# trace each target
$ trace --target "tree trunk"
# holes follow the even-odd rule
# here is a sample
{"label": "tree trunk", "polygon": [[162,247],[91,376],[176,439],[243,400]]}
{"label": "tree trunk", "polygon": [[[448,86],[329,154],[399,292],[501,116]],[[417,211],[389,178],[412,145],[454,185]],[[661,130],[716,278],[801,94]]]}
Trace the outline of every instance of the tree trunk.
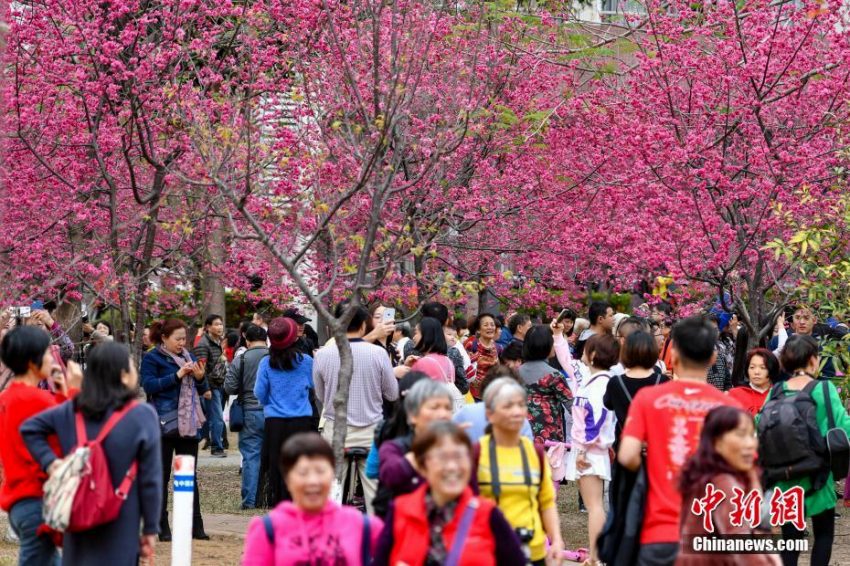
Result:
{"label": "tree trunk", "polygon": [[79,301],[71,301],[63,300],[57,307],[54,317],[59,323],[71,339],[76,349],[80,344],[82,340],[81,310]]}
{"label": "tree trunk", "polygon": [[[204,318],[212,314],[220,315],[225,320],[226,314],[226,303],[225,288],[217,271],[204,269],[202,277],[203,291],[203,310]],[[224,250],[223,246],[224,238],[222,223],[218,222],[212,233],[212,241],[209,247],[209,265],[217,268],[224,264]],[[225,325],[228,321],[224,320]]]}
{"label": "tree trunk", "polygon": [[422,276],[424,269],[424,254],[414,255],[413,259],[415,280],[417,283],[417,298],[420,305],[428,300],[428,293],[423,283]]}
{"label": "tree trunk", "polygon": [[337,478],[342,482],[345,469],[344,449],[347,432],[347,412],[351,380],[353,373],[353,353],[345,330],[336,320],[332,324],[332,331],[340,357],[340,364],[338,376],[337,390],[333,396],[334,414],[333,450],[336,462],[336,470]]}
{"label": "tree trunk", "polygon": [[473,318],[477,317],[480,311],[480,306],[479,297],[478,293],[470,292],[466,292],[466,302],[465,313],[467,320],[471,321]]}
{"label": "tree trunk", "polygon": [[161,196],[164,186],[166,173],[164,169],[158,169],[154,176],[152,191],[153,195],[149,203],[149,211],[145,221],[145,236],[141,259],[136,264],[136,285],[135,296],[133,301],[136,331],[133,342],[133,352],[143,353],[142,337],[146,321],[147,311],[145,302],[150,278],[149,273],[152,261],[158,225],[158,216]]}

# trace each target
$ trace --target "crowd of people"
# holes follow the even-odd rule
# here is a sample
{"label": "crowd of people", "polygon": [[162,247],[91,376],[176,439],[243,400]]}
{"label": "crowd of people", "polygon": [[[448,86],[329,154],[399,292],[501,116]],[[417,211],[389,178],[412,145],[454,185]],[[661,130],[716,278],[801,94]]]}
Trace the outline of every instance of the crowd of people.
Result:
{"label": "crowd of people", "polygon": [[[334,339],[321,345],[307,318],[293,308],[274,318],[261,311],[229,332],[221,315],[210,315],[190,345],[190,328],[180,319],[157,320],[144,330],[146,348],[139,359],[112,337],[111,325],[98,322],[78,364],[71,341],[44,305],[35,303],[27,318],[8,310],[0,316],[3,387],[0,397],[0,460],[3,471],[0,502],[20,543],[19,564],[56,564],[63,564],[130,563],[153,556],[155,542],[172,540],[166,503],[174,455],[229,457],[225,413],[239,441],[242,509],[271,509],[251,522],[245,540],[243,564],[500,564],[559,564],[566,556],[592,564],[797,564],[798,552],[739,556],[694,554],[688,541],[701,534],[768,534],[772,526],[730,521],[731,496],[711,510],[712,531],[694,510],[710,484],[726,493],[802,488],[813,537],[811,565],[829,565],[835,530],[836,484],[848,471],[832,464],[825,436],[837,430],[850,434],[850,419],[831,379],[837,368],[822,352],[824,340],[848,332],[842,323],[816,324],[813,310],[800,304],[776,320],[775,331],[755,348],[736,316],[717,304],[701,315],[675,321],[663,303],[637,316],[618,313],[606,302],[592,302],[586,319],[567,308],[546,323],[519,312],[507,318],[484,312],[467,324],[439,302],[421,304],[416,325],[396,321],[389,305],[338,305],[336,315],[351,310],[346,332],[353,363],[345,422],[338,422],[334,404],[344,357]],[[81,443],[81,436],[101,443],[114,489],[128,483],[125,501],[115,519],[87,530],[59,532],[46,527],[41,519],[55,508],[43,487]],[[566,549],[557,503],[561,482],[577,483],[580,509],[587,512],[587,550]],[[335,493],[334,429],[345,426],[345,449],[357,479],[358,493],[343,504]],[[791,400],[809,429],[810,446],[793,446],[798,423],[782,420]],[[194,482],[192,537],[206,541],[198,482]],[[786,539],[803,538],[807,529],[797,521],[780,525]],[[787,460],[796,450],[814,464],[808,467]],[[627,528],[639,516],[639,529]]]}

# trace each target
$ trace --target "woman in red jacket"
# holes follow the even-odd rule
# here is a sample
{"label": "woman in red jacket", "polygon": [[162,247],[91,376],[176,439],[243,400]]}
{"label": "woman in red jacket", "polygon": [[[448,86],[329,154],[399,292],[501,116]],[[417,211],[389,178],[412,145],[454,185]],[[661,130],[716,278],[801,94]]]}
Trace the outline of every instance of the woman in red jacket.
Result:
{"label": "woman in red jacket", "polygon": [[472,460],[471,444],[465,433],[455,424],[447,421],[434,422],[420,435],[415,438],[412,449],[417,468],[428,483],[415,491],[397,498],[391,506],[378,545],[374,566],[400,565],[417,566],[443,565],[452,566],[512,566],[526,562],[517,536],[502,514],[492,501],[476,497],[468,486],[471,474]]}
{"label": "woman in red jacket", "polygon": [[761,409],[772,386],[779,379],[780,367],[779,362],[773,353],[763,348],[757,348],[749,351],[747,358],[747,369],[748,383],[729,390],[728,395],[736,399],[754,417]]}
{"label": "woman in red jacket", "polygon": [[[50,336],[40,328],[33,326],[21,326],[11,331],[3,338],[0,353],[3,363],[14,373],[11,383],[0,395],[0,456],[5,478],[0,489],[0,507],[9,513],[10,524],[20,540],[19,564],[58,564],[56,548],[49,536],[39,534],[39,528],[42,523],[42,484],[48,477],[27,449],[20,432],[21,423],[34,415],[67,400],[70,382],[77,388],[82,377],[78,365],[68,362],[68,383],[50,350]],[[39,388],[39,382],[52,379],[56,390],[55,394]],[[58,441],[54,438],[50,444],[58,455]]]}

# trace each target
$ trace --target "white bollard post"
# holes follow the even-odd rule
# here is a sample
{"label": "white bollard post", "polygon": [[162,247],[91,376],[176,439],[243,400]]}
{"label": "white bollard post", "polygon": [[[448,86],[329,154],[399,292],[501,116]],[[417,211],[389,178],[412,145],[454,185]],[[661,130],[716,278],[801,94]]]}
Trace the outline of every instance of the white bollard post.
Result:
{"label": "white bollard post", "polygon": [[173,517],[172,540],[172,565],[179,566],[190,565],[192,556],[192,538],[193,504],[195,480],[195,458],[187,455],[175,455],[173,469]]}

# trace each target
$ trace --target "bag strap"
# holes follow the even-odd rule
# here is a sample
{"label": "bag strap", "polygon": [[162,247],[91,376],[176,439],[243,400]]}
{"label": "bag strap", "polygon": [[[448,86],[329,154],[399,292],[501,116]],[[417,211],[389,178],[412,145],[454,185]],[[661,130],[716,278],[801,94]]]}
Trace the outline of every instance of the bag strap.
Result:
{"label": "bag strap", "polygon": [[546,453],[543,445],[537,443],[533,443],[534,448],[539,460],[539,467],[540,481],[538,491],[538,502],[542,493],[542,489],[544,478],[544,467],[546,464]]}
{"label": "bag strap", "polygon": [[[138,404],[135,400],[132,400],[120,409],[113,412],[101,429],[94,441],[100,444],[112,430],[117,423],[133,408]],[[134,459],[118,487],[115,490],[115,495],[122,499],[126,500],[133,483],[137,477],[138,467],[138,462]],[[78,411],[75,416],[77,437],[78,446],[83,446],[88,443],[84,419],[82,413]]]}
{"label": "bag strap", "polygon": [[265,514],[262,518],[263,523],[267,539],[270,545],[274,548],[275,544],[275,538],[272,520],[269,514]]}
{"label": "bag strap", "polygon": [[[501,493],[501,484],[497,456],[496,443],[492,434],[489,439],[489,450],[491,477],[491,486],[495,500],[498,504]],[[528,457],[525,446],[525,441],[521,437],[520,442],[520,451],[522,463],[524,481],[524,485],[528,488],[530,494],[533,485]],[[546,463],[542,456],[542,447],[534,443],[535,452],[538,456],[540,464],[540,481],[542,486],[543,476],[543,465]]]}
{"label": "bag strap", "polygon": [[75,415],[75,423],[77,442],[77,447],[82,447],[88,442],[83,415],[80,411],[77,411]]}
{"label": "bag strap", "polygon": [[368,515],[363,514],[363,527],[361,545],[361,562],[362,566],[369,566],[371,563],[371,528]]}
{"label": "bag strap", "polygon": [[836,425],[835,426],[835,421],[829,393],[828,382],[827,380],[822,381],[825,407],[827,415],[828,425],[828,430],[834,429]]}
{"label": "bag strap", "polygon": [[[123,407],[113,412],[102,427],[94,441],[99,443],[103,441],[105,437],[109,434],[114,427],[125,415],[128,411],[137,405],[136,401],[132,400]],[[84,446],[88,441],[84,418],[81,411],[76,411],[75,418],[75,425],[77,437],[77,446]]]}
{"label": "bag strap", "polygon": [[135,400],[132,400],[127,403],[120,409],[113,412],[96,437],[95,442],[102,442],[120,420],[133,408],[138,404]]}
{"label": "bag strap", "polygon": [[469,501],[460,520],[451,548],[446,559],[445,566],[457,566],[474,517],[479,506],[479,502],[477,498],[473,497]]}
{"label": "bag strap", "polygon": [[244,372],[246,361],[246,357],[248,350],[242,353],[241,358],[240,370],[239,372],[237,392],[237,402],[241,404],[242,403],[242,399],[244,384]]}
{"label": "bag strap", "polygon": [[497,458],[496,444],[492,435],[491,435],[488,442],[491,477],[491,487],[495,501],[498,505],[500,500],[501,488],[498,465]]}
{"label": "bag strap", "polygon": [[768,399],[772,400],[777,399],[783,397],[788,393],[784,390],[783,383],[785,382],[780,382],[773,385],[768,395]]}
{"label": "bag strap", "polygon": [[536,451],[539,461],[539,467],[541,486],[543,481],[544,473],[544,467],[546,464],[546,452],[543,445],[534,442],[535,453]]}
{"label": "bag strap", "polygon": [[121,483],[115,491],[115,494],[122,499],[126,500],[133,483],[137,477],[138,465],[137,460],[134,460],[124,477]]}
{"label": "bag strap", "polygon": [[616,380],[619,385],[626,396],[630,404],[632,400],[632,396],[628,391],[626,387],[624,382],[623,375],[621,374],[619,375],[618,375]]}

